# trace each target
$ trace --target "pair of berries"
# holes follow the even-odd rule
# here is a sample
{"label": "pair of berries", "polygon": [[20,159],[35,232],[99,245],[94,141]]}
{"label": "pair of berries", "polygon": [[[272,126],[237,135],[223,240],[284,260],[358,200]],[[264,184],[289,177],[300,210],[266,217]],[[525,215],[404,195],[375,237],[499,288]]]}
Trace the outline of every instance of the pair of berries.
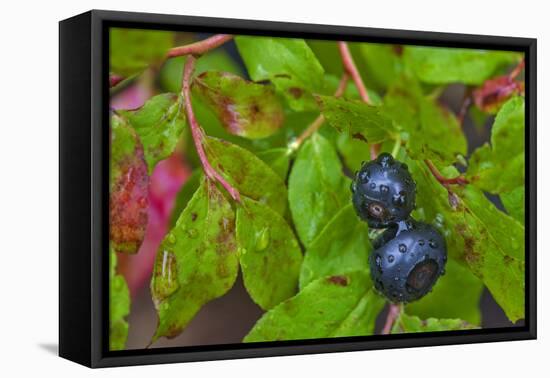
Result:
{"label": "pair of berries", "polygon": [[409,216],[415,207],[416,185],[408,170],[407,165],[395,160],[390,154],[382,153],[374,160],[363,164],[352,183],[351,189],[353,194],[352,199],[356,211],[360,218],[368,223],[371,228],[387,228],[373,242],[374,249],[369,258],[370,271],[376,289],[394,303],[403,302],[407,303],[418,299],[429,293],[439,277],[444,274],[444,269],[447,258],[446,245],[444,238],[435,228],[428,224],[414,220]]}

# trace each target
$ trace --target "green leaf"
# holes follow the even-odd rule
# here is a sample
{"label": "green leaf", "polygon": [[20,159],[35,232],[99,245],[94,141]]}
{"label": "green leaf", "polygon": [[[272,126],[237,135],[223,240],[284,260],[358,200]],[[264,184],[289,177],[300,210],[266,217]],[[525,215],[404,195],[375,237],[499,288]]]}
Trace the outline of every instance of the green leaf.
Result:
{"label": "green leaf", "polygon": [[274,172],[278,174],[281,179],[286,180],[288,172],[290,161],[290,156],[289,152],[287,148],[275,148],[260,152],[256,155],[269,166],[272,168]]}
{"label": "green leaf", "polygon": [[255,81],[261,81],[268,80],[272,82],[280,93],[286,98],[291,108],[296,111],[311,110],[317,107],[311,94],[322,90],[324,70],[314,54],[304,40],[298,39],[246,36],[237,36],[235,40],[240,54],[247,68],[250,77]]}
{"label": "green leaf", "polygon": [[293,220],[298,234],[303,244],[308,247],[314,239],[334,215],[344,206],[350,203],[351,193],[349,188],[350,180],[343,175],[342,166],[334,149],[328,141],[318,134],[314,134],[303,144],[298,153],[289,177],[289,189],[288,198]]}
{"label": "green leaf", "polygon": [[333,75],[335,77],[339,77],[343,74],[344,68],[343,70],[342,60],[340,55],[338,46],[337,41],[319,40],[311,40],[307,39],[306,42],[313,52],[327,74]]}
{"label": "green leaf", "polygon": [[418,83],[409,79],[404,79],[390,88],[384,98],[383,113],[390,118],[407,133],[407,149],[411,157],[418,160],[429,159],[446,164],[456,161],[457,155],[465,155],[467,151],[467,142],[456,117],[450,111],[439,104],[436,100],[423,95]]}
{"label": "green leaf", "polygon": [[170,218],[170,228],[174,227],[181,213],[185,208],[192,197],[199,187],[201,182],[203,178],[203,174],[201,170],[195,170],[187,179],[176,196],[174,204]]}
{"label": "green leaf", "polygon": [[394,334],[404,333],[423,332],[451,331],[458,330],[464,330],[476,328],[462,319],[443,319],[429,318],[425,320],[421,320],[419,317],[406,315],[402,313],[394,324],[391,333]]}
{"label": "green leaf", "polygon": [[269,206],[280,214],[284,214],[287,206],[287,191],[283,180],[268,166],[261,160],[249,151],[238,146],[222,140],[210,137],[205,138],[205,149],[210,162],[214,168],[224,176],[226,180],[236,187],[242,195],[246,196]]}
{"label": "green leaf", "polygon": [[358,45],[366,67],[365,75],[369,77],[379,89],[384,89],[390,86],[396,79],[400,77],[403,69],[402,57],[399,55],[398,50],[395,45],[368,43],[362,43]]}
{"label": "green leaf", "polygon": [[486,144],[474,151],[469,161],[467,176],[476,187],[492,193],[500,193],[510,191],[525,184],[525,150],[524,141],[525,119],[525,106],[523,97],[513,97],[502,106],[495,119],[492,130],[491,139],[491,146]]}
{"label": "green leaf", "polygon": [[158,314],[159,321],[152,342],[163,336],[170,338],[177,336],[187,325],[204,304],[225,294],[233,285],[237,277],[239,259],[235,237],[235,216],[230,203],[211,181],[205,179],[180,216],[174,228],[166,235],[158,249],[151,284],[152,297]]}
{"label": "green leaf", "polygon": [[519,61],[519,54],[511,52],[469,49],[411,46],[404,47],[404,58],[406,63],[421,81],[432,84],[447,84],[457,82],[463,83],[469,85],[478,85],[495,74],[496,74],[498,69],[515,63]]}
{"label": "green leaf", "polygon": [[464,266],[458,263],[453,259],[449,259],[446,265],[446,274],[440,278],[434,287],[432,292],[419,300],[411,303],[406,306],[406,312],[410,315],[414,315],[424,318],[434,317],[439,318],[458,318],[463,319],[471,324],[479,325],[481,320],[480,301],[483,288],[483,283]]}
{"label": "green leaf", "polygon": [[338,98],[331,96],[318,96],[316,97],[322,112],[329,124],[341,132],[345,132],[352,137],[367,143],[378,143],[391,138],[396,132],[392,121],[381,112],[381,107],[368,105],[361,101],[342,98]]}
{"label": "green leaf", "polygon": [[295,294],[298,287],[298,279],[302,258],[301,250],[292,230],[283,218],[277,213],[264,204],[243,197],[243,205],[237,209],[237,240],[240,250],[240,262],[242,270],[244,284],[252,299],[266,311]]}
{"label": "green leaf", "polygon": [[524,227],[518,222],[495,207],[482,192],[471,185],[464,187],[453,187],[458,202],[455,210],[449,204],[446,189],[436,181],[424,164],[408,159],[407,162],[409,169],[417,184],[417,209],[413,214],[416,218],[436,225],[446,238],[449,255],[467,265],[472,272],[485,283],[497,302],[503,309],[510,320],[514,322],[524,317],[524,311],[525,233]]}
{"label": "green leaf", "polygon": [[509,192],[501,193],[500,196],[504,206],[510,216],[511,216],[523,225],[524,225],[525,221],[525,186],[521,186]]}
{"label": "green leaf", "polygon": [[160,63],[165,58],[167,51],[173,46],[173,33],[165,31],[132,29],[126,28],[109,28],[110,46],[109,56],[110,62],[110,71],[126,77],[141,73],[148,66]]}
{"label": "green leaf", "polygon": [[111,118],[110,149],[110,182],[109,213],[110,239],[112,246],[116,252],[131,253],[136,253],[139,249],[144,238],[148,219],[148,194],[149,178],[142,145],[136,133],[127,123],[125,119],[115,115]]}
{"label": "green leaf", "polygon": [[366,223],[359,220],[356,215],[353,206],[349,203],[334,216],[313,241],[306,252],[300,276],[300,288],[304,288],[311,282],[319,278],[327,276],[344,274],[352,271],[369,269],[368,260],[368,255],[371,249],[368,232],[368,227]]}
{"label": "green leaf", "polygon": [[119,114],[127,118],[131,126],[135,129],[143,144],[145,156],[150,174],[158,162],[170,156],[174,150],[186,125],[186,118],[181,97],[171,93],[166,93],[152,97],[139,109],[127,111],[118,111]]}
{"label": "green leaf", "polygon": [[246,80],[234,74],[221,72],[210,71],[202,74],[195,78],[193,82],[193,87],[196,93],[203,98],[205,102],[211,106],[226,129],[229,133],[252,139],[264,138],[273,134],[279,130],[283,124],[284,116],[283,108],[272,86],[257,84]]}
{"label": "green leaf", "polygon": [[296,295],[264,314],[245,338],[244,342],[315,339],[319,338],[372,335],[374,331],[376,317],[384,305],[384,300],[373,291],[371,281],[366,272],[357,271],[342,275],[324,277],[313,282]]}
{"label": "green leaf", "polygon": [[126,319],[130,311],[130,302],[129,289],[123,276],[116,273],[117,258],[114,250],[110,247],[110,267],[109,296],[109,319],[110,323],[109,340],[109,350],[123,350],[126,344],[128,333],[128,323]]}

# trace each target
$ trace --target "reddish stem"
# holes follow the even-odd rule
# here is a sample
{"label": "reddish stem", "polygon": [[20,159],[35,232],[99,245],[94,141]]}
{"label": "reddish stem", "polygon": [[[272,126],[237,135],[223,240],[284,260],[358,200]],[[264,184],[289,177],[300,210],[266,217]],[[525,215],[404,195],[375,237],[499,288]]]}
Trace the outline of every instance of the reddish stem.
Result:
{"label": "reddish stem", "polygon": [[362,79],[356,66],[348,46],[346,42],[340,41],[338,44],[343,64],[346,71],[351,77],[355,84],[359,92],[361,98],[366,104],[372,105],[372,103]]}
{"label": "reddish stem", "polygon": [[432,174],[438,182],[448,189],[448,185],[462,185],[470,183],[464,176],[460,175],[454,178],[447,178],[443,176],[435,166],[431,160],[425,158],[424,162],[428,167]]}
{"label": "reddish stem", "polygon": [[[355,63],[348,46],[347,42],[339,41],[338,44],[341,57],[343,65],[345,70],[351,77],[359,93],[362,101],[372,106],[372,102],[369,96],[366,88]],[[381,147],[380,144],[371,144],[370,148],[370,152],[371,160],[375,159],[378,155]]]}
{"label": "reddish stem", "polygon": [[[292,149],[294,150],[298,148],[304,141],[321,127],[325,120],[324,116],[321,114],[307,127],[302,134],[298,136],[292,144]],[[340,97],[344,94],[349,78],[348,74],[344,73],[340,81],[337,89],[334,94],[335,97]]]}
{"label": "reddish stem", "polygon": [[370,147],[370,154],[371,160],[372,160],[376,159],[380,152],[381,145],[379,144],[371,144]]}
{"label": "reddish stem", "polygon": [[114,74],[111,74],[109,77],[109,86],[112,87],[116,86],[118,84],[125,79],[124,78],[124,77]]}
{"label": "reddish stem", "polygon": [[227,182],[211,165],[205,153],[203,144],[205,136],[204,132],[196,119],[192,108],[191,99],[191,92],[190,87],[195,65],[196,59],[194,56],[190,55],[185,63],[182,84],[182,88],[186,113],[191,130],[192,136],[197,152],[205,173],[208,178],[219,182],[227,191],[235,201],[240,202],[240,195],[237,189]]}
{"label": "reddish stem", "polygon": [[390,334],[392,328],[401,311],[401,306],[398,304],[393,304],[393,303],[389,305],[389,310],[387,315],[385,324],[382,330],[381,334]]}
{"label": "reddish stem", "polygon": [[514,69],[508,76],[511,81],[515,80],[519,75],[524,68],[525,64],[525,59],[522,59]]}
{"label": "reddish stem", "polygon": [[231,35],[222,34],[218,34],[203,40],[187,45],[176,47],[169,50],[167,57],[175,57],[185,55],[193,55],[197,56],[216,48],[227,42],[234,37]]}
{"label": "reddish stem", "polygon": [[472,103],[471,90],[468,89],[465,94],[461,107],[457,116],[460,125],[462,128],[466,114]]}

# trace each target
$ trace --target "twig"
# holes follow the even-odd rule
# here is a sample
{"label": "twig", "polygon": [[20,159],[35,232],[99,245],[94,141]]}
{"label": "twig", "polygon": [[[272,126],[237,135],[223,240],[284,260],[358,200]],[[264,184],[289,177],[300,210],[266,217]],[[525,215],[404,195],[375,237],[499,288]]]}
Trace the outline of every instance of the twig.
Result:
{"label": "twig", "polygon": [[231,35],[222,34],[218,34],[203,40],[193,43],[186,45],[173,48],[168,51],[167,57],[175,57],[185,55],[192,55],[199,56],[209,51],[218,47],[232,39],[234,37]]}
{"label": "twig", "polygon": [[205,136],[204,132],[195,117],[192,107],[190,86],[195,65],[196,59],[194,56],[190,55],[185,63],[182,84],[182,89],[186,113],[191,130],[192,137],[200,160],[206,175],[209,179],[216,180],[223,186],[235,201],[240,202],[240,195],[237,189],[227,182],[211,165],[205,153],[203,144]]}
{"label": "twig", "polygon": [[[340,41],[338,44],[341,57],[343,65],[345,70],[351,77],[359,93],[362,100],[369,105],[372,105],[372,102],[370,98],[367,90],[362,79],[354,61],[348,46],[347,42]],[[380,149],[380,144],[370,144],[370,155],[372,160],[378,156]]]}
{"label": "twig", "polygon": [[361,98],[366,104],[372,105],[372,102],[369,96],[366,88],[356,66],[348,46],[346,42],[338,42],[339,49],[345,71],[350,75],[357,88]]}
{"label": "twig", "polygon": [[396,140],[393,148],[391,154],[394,158],[397,158],[397,156],[401,147],[402,140],[401,139],[401,135],[399,134],[397,134]]}
{"label": "twig", "polygon": [[391,303],[389,306],[388,315],[387,313],[386,321],[381,333],[382,334],[387,335],[385,334],[390,334],[392,328],[395,321],[399,316],[401,312],[401,305]]}
{"label": "twig", "polygon": [[509,75],[509,79],[512,81],[516,79],[524,68],[525,64],[525,59],[523,58]]}
{"label": "twig", "polygon": [[464,176],[460,175],[454,178],[447,178],[443,176],[435,166],[431,160],[425,159],[424,161],[427,166],[436,180],[442,185],[449,190],[449,185],[464,185],[470,183]]}
{"label": "twig", "polygon": [[[293,151],[298,149],[301,144],[321,127],[325,120],[324,116],[321,114],[292,142],[289,148]],[[340,97],[344,94],[349,78],[348,74],[344,73],[340,81],[337,89],[334,94],[335,97]]]}
{"label": "twig", "polygon": [[380,152],[381,146],[380,144],[371,144],[370,147],[370,156],[371,160],[373,160],[377,158]]}
{"label": "twig", "polygon": [[464,121],[466,114],[472,103],[471,90],[467,89],[465,93],[461,107],[457,116],[458,121],[460,126],[463,127]]}

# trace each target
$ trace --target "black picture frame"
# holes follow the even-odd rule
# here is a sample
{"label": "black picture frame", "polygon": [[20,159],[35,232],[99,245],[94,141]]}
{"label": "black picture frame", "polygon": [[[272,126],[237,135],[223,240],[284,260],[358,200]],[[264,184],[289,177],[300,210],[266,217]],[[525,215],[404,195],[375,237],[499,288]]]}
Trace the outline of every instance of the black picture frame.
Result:
{"label": "black picture frame", "polygon": [[[536,338],[536,56],[536,39],[335,26],[154,14],[93,10],[60,22],[59,77],[60,157],[59,292],[59,356],[90,367],[101,367],[302,354],[488,342],[532,339]],[[113,26],[138,28],[236,34],[247,34],[340,40],[521,51],[525,54],[526,108],[526,195],[526,310],[525,325],[521,327],[485,329],[432,333],[355,337],[328,339],[115,351],[108,351],[108,171],[108,128],[101,126],[108,124],[108,28]]]}

